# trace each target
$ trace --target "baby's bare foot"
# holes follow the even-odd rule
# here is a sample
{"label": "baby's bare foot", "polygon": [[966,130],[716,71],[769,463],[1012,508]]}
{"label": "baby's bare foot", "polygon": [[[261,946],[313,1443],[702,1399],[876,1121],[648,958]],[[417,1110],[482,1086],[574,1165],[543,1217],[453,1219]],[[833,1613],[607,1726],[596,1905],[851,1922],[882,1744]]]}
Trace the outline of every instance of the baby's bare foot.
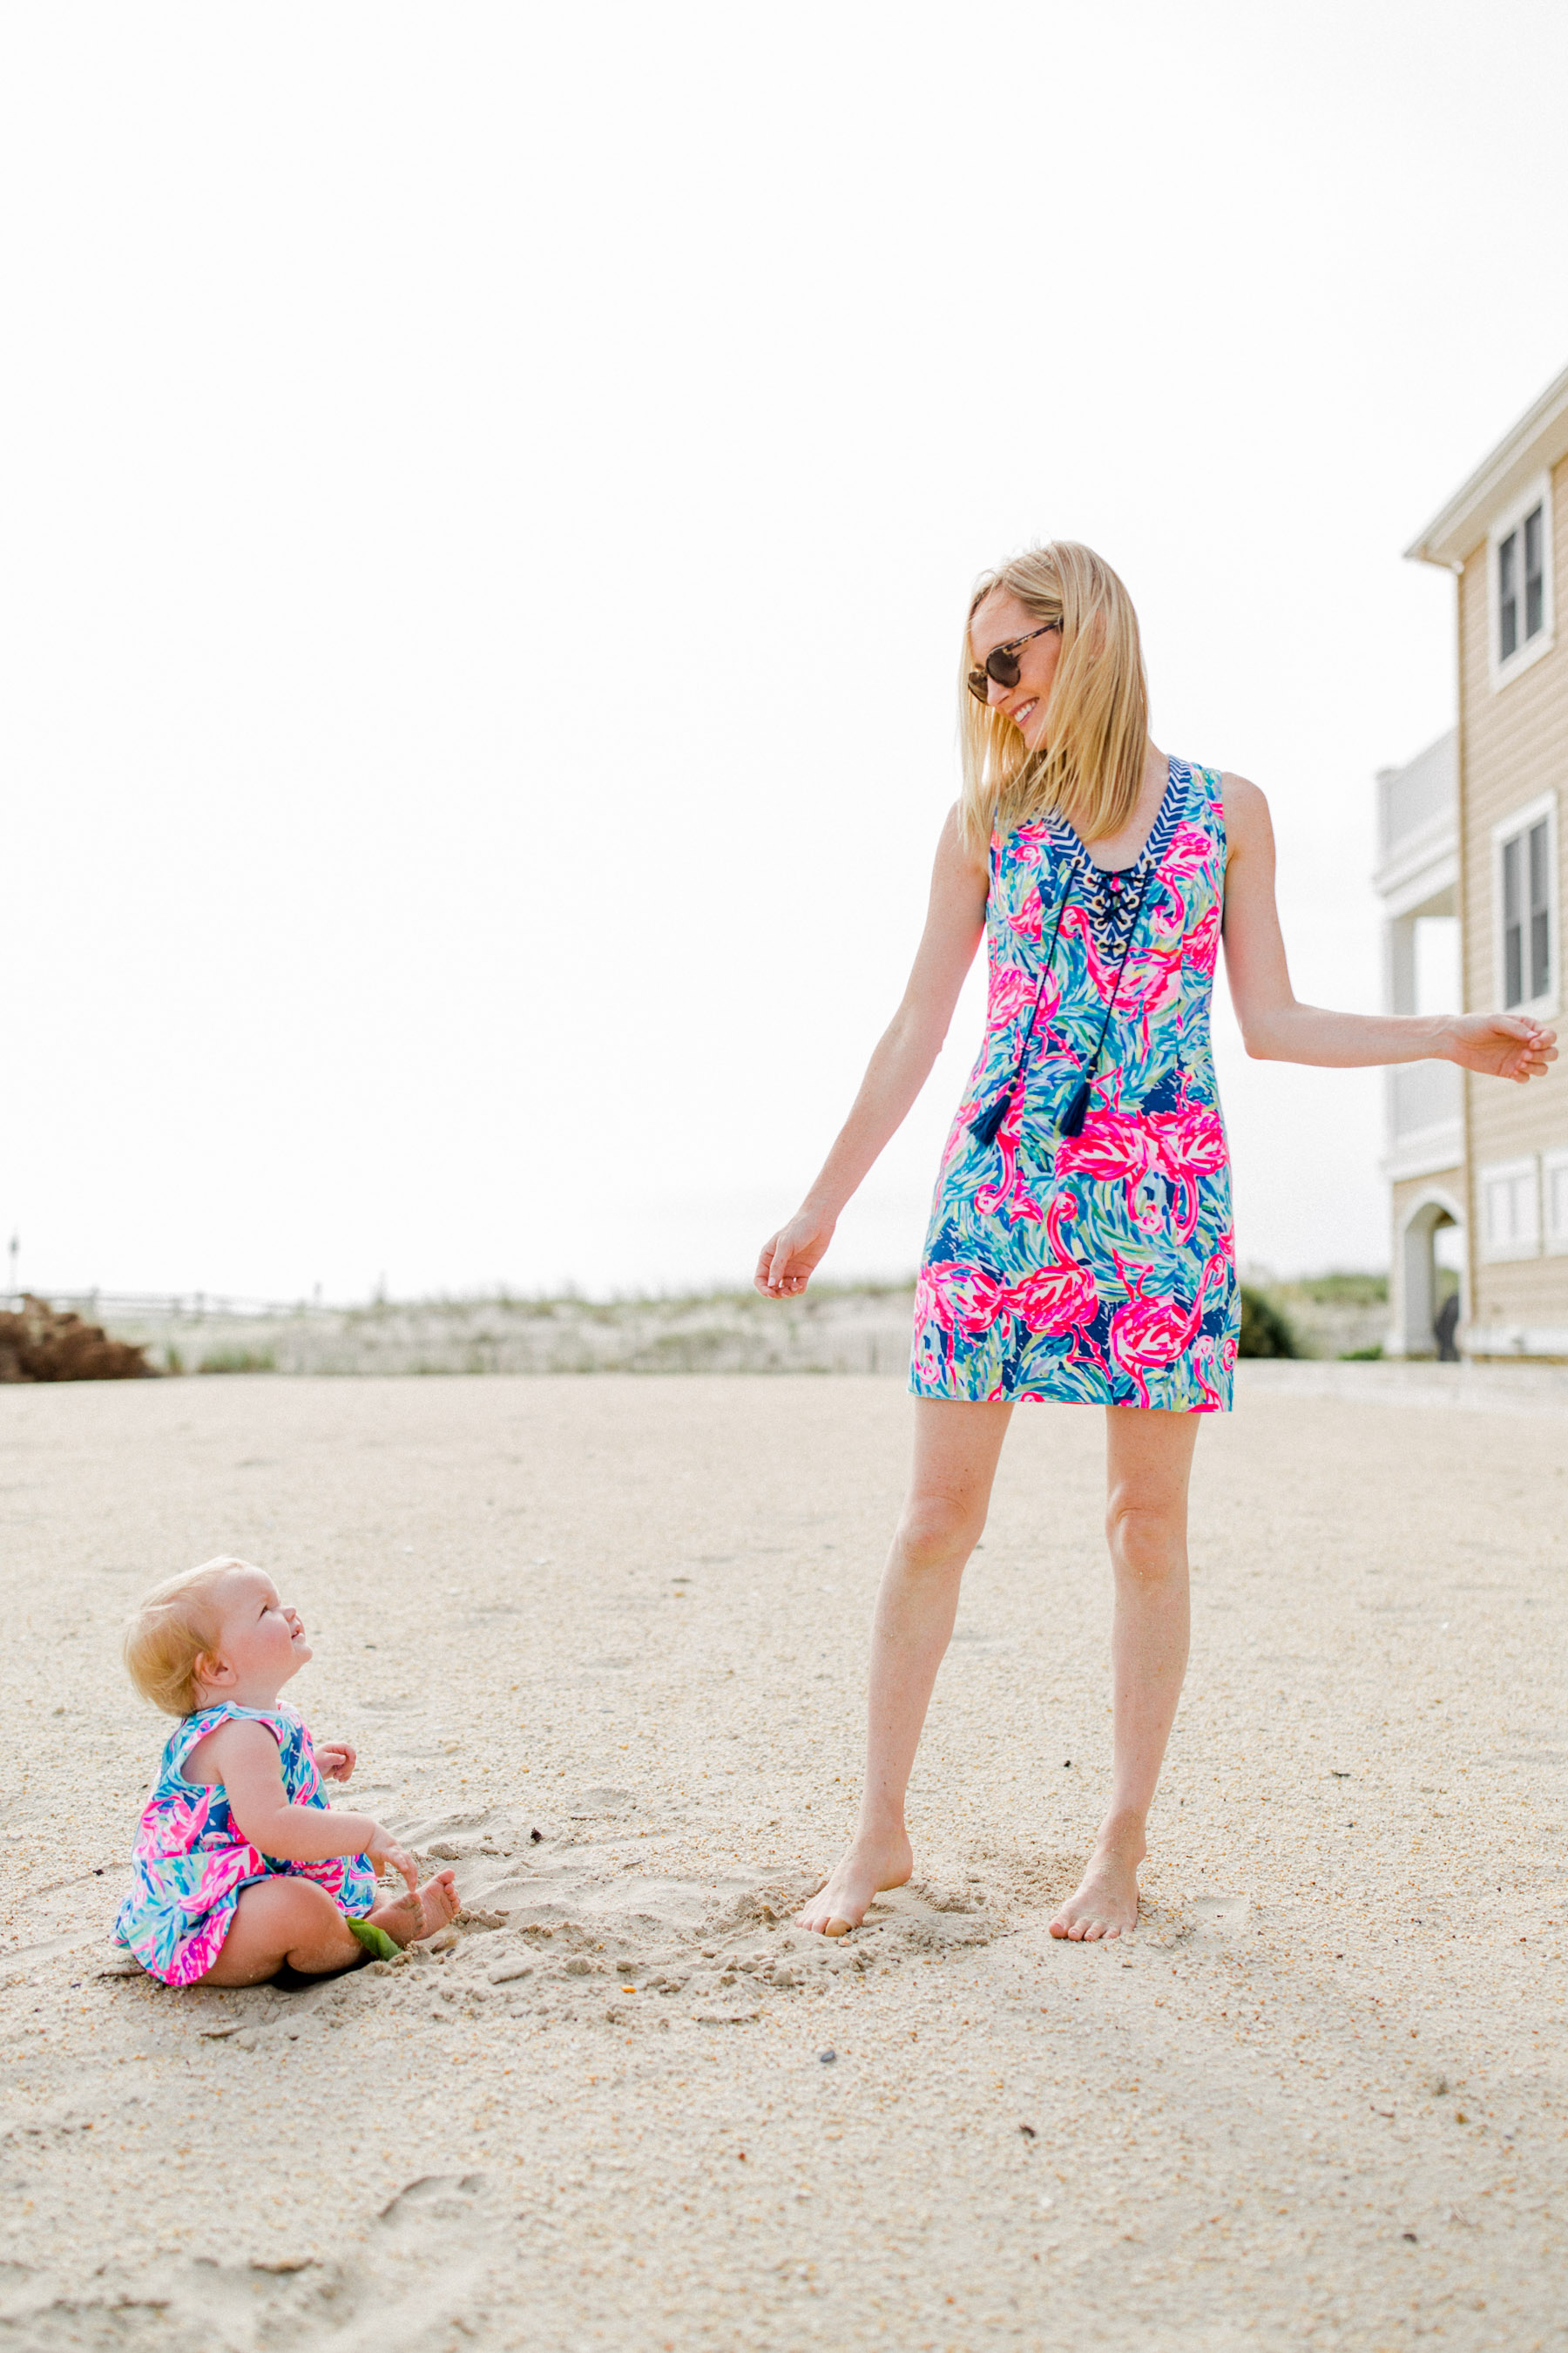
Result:
{"label": "baby's bare foot", "polygon": [[824,1886],[796,1915],[797,1924],[829,1936],[842,1936],[860,1924],[876,1894],[904,1884],[911,1875],[912,1853],[907,1836],[902,1831],[878,1839],[857,1838],[834,1869]]}
{"label": "baby's bare foot", "polygon": [[1137,1926],[1140,1900],[1136,1872],[1147,1851],[1141,1820],[1112,1816],[1102,1828],[1080,1884],[1048,1925],[1053,1936],[1079,1941],[1100,1941],[1131,1932]]}
{"label": "baby's bare foot", "polygon": [[460,1906],[452,1870],[446,1869],[418,1889],[388,1901],[374,1909],[368,1916],[372,1924],[383,1930],[402,1947],[433,1935],[453,1918]]}

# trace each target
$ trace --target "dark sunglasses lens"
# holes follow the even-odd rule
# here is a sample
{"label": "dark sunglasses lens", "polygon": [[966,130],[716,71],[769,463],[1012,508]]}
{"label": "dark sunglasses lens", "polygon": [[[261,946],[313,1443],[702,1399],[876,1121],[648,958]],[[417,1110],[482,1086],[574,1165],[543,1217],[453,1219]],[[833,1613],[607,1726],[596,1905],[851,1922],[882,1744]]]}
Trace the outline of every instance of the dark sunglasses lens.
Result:
{"label": "dark sunglasses lens", "polygon": [[988,655],[984,667],[990,677],[1005,689],[1011,689],[1018,684],[1021,673],[1020,663],[1016,654],[1003,648],[997,648]]}
{"label": "dark sunglasses lens", "polygon": [[967,682],[970,692],[981,704],[988,702],[988,682],[985,673],[979,670],[972,670],[967,675]]}

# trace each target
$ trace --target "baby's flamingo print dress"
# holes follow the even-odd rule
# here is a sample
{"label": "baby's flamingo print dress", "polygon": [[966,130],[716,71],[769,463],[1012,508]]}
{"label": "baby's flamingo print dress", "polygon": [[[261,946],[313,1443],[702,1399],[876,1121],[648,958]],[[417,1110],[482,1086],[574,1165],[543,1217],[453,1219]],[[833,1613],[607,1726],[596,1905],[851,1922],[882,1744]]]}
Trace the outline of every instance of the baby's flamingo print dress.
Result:
{"label": "baby's flamingo print dress", "polygon": [[[973,1401],[1057,1400],[1199,1413],[1230,1409],[1239,1319],[1227,1143],[1217,1097],[1210,1035],[1210,1004],[1223,916],[1226,847],[1219,773],[1173,759],[1158,817],[1137,863],[1116,873],[1096,867],[1075,831],[1054,818],[1023,824],[990,843],[988,912],[989,1000],[985,1037],[944,1151],[917,1290],[910,1388],[917,1396]],[[1084,1080],[1090,1092],[1079,1134],[1062,1131]],[[988,1143],[985,1114],[1006,1100],[1005,1116]]]}

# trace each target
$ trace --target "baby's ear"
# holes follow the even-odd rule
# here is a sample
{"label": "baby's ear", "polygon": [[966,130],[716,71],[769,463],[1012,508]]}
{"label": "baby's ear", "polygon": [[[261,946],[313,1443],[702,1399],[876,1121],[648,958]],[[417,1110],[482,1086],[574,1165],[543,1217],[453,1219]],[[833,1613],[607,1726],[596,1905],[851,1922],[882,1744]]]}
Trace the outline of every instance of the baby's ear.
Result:
{"label": "baby's ear", "polygon": [[223,1688],[235,1681],[235,1671],[218,1653],[200,1652],[193,1662],[192,1672],[193,1681],[205,1688]]}

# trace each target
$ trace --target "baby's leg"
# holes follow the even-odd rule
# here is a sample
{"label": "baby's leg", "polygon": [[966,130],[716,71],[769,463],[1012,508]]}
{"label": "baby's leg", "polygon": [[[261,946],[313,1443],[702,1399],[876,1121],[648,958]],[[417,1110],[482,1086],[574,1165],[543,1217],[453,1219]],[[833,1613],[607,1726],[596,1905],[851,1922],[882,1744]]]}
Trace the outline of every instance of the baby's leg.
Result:
{"label": "baby's leg", "polygon": [[404,1888],[395,1897],[384,1896],[367,1916],[371,1923],[383,1930],[401,1947],[433,1935],[453,1918],[460,1907],[453,1872],[447,1868],[412,1893]]}
{"label": "baby's leg", "polygon": [[[330,1974],[360,1965],[365,1957],[364,1947],[351,1935],[340,1908],[326,1891],[311,1880],[289,1874],[268,1878],[244,1889],[218,1957],[198,1983],[238,1988],[268,1981],[287,1964],[302,1975]],[[433,1934],[453,1917],[459,1906],[452,1871],[445,1870],[417,1891],[385,1899],[367,1916],[401,1947]]]}
{"label": "baby's leg", "polygon": [[363,1949],[348,1931],[340,1909],[324,1889],[310,1880],[283,1874],[252,1884],[240,1894],[233,1921],[216,1959],[199,1983],[235,1988],[258,1984],[276,1977],[286,1963],[302,1974],[325,1974],[353,1967],[363,1957]]}

